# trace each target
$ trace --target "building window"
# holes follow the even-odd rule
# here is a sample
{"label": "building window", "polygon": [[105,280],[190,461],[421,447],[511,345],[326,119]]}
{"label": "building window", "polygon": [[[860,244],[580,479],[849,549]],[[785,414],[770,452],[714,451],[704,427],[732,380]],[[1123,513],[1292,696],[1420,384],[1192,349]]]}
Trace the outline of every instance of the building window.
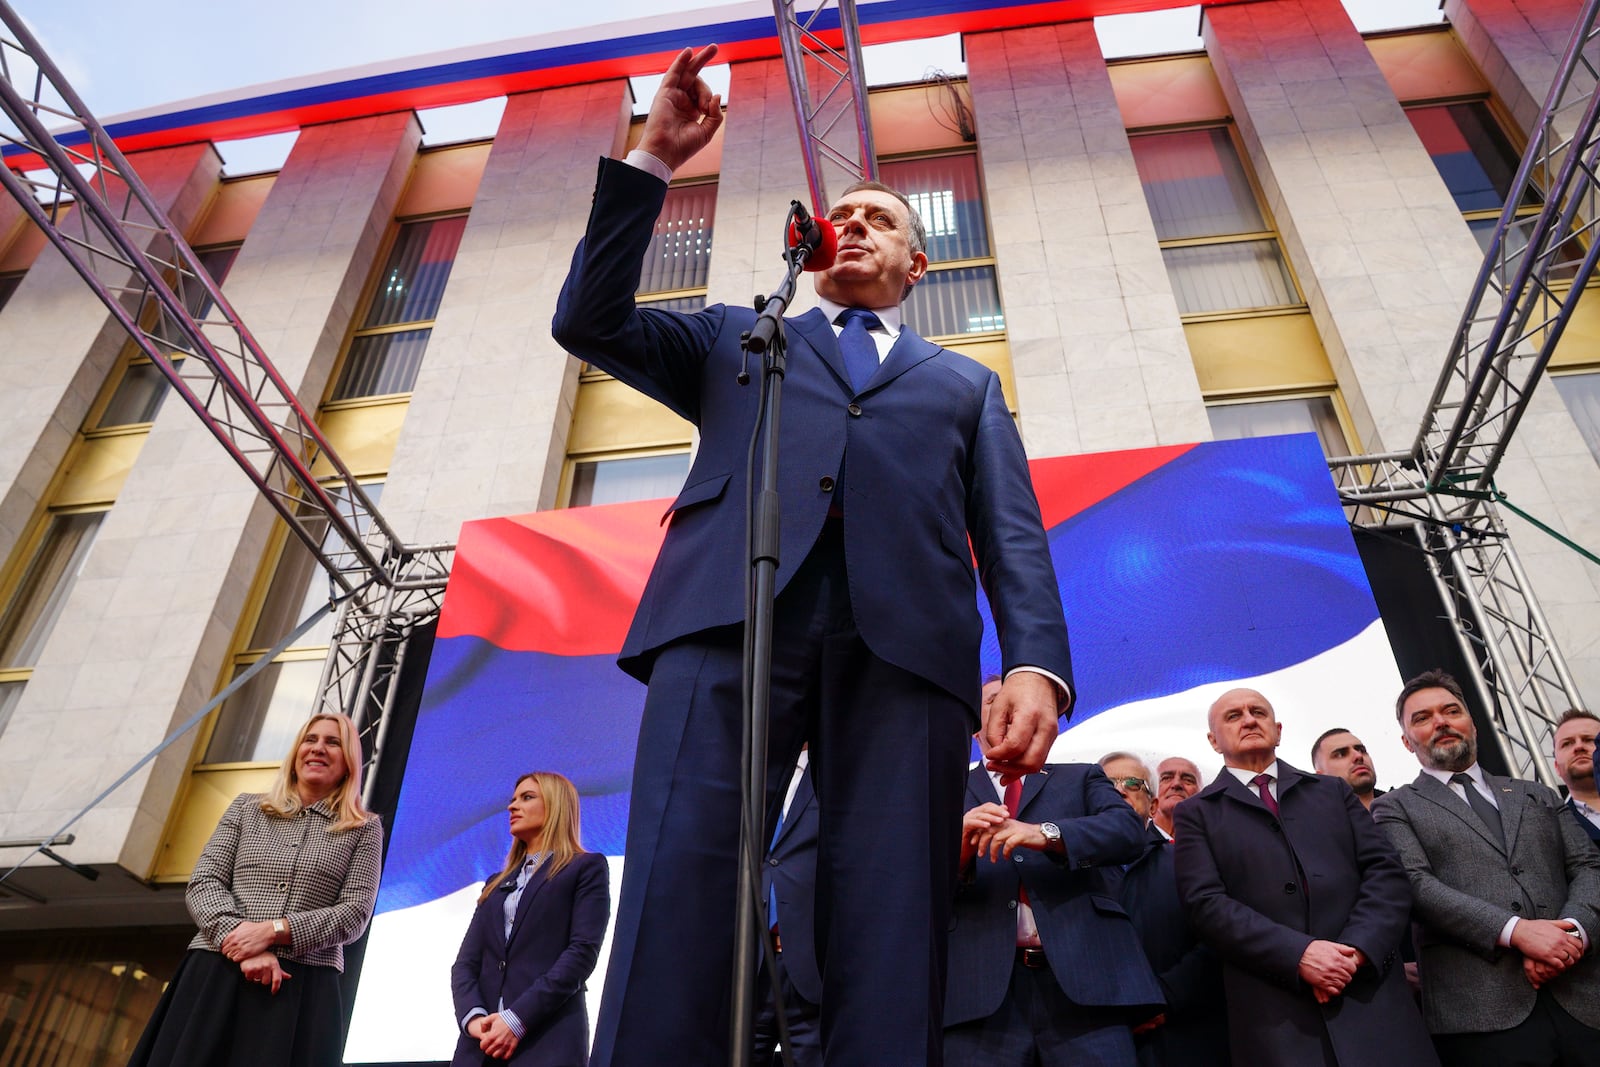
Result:
{"label": "building window", "polygon": [[28,668],[33,666],[64,606],[73,585],[88,555],[105,514],[103,509],[52,514],[0,616],[0,668]]}
{"label": "building window", "polygon": [[1300,306],[1301,299],[1273,229],[1264,212],[1228,128],[1210,128],[1130,135],[1130,144],[1181,314],[1194,315],[1252,311]]}
{"label": "building window", "polygon": [[971,151],[955,154],[883,162],[880,166],[881,181],[903,192],[921,217],[927,234],[928,273],[918,282],[904,305],[905,322],[924,337],[947,337],[1001,332],[1005,328],[976,157]]}
{"label": "building window", "polygon": [[1303,397],[1273,398],[1210,402],[1206,408],[1215,439],[1223,440],[1313,432],[1317,434],[1325,456],[1347,456],[1350,451],[1332,396],[1327,394]]}
{"label": "building window", "polygon": [[[206,764],[279,760],[292,741],[295,733],[314,708],[325,661],[334,635],[334,617],[330,613],[223,703],[202,762]],[[317,608],[328,602],[332,594],[325,569],[300,539],[284,529],[283,546],[266,588],[247,646],[234,656],[232,677],[237,677],[259,660]],[[362,484],[370,499],[376,504],[382,493],[382,483]]]}
{"label": "building window", "polygon": [[1552,380],[1580,430],[1593,456],[1600,463],[1600,369],[1578,373],[1552,375]]}
{"label": "building window", "polygon": [[102,509],[52,513],[40,537],[17,576],[0,611],[0,732],[4,731],[42,649],[62,611],[93,544],[106,510]]}
{"label": "building window", "polygon": [[467,220],[463,215],[403,223],[371,297],[364,320],[354,336],[331,400],[409,393],[413,388]]}
{"label": "building window", "polygon": [[[156,365],[143,355],[137,346],[131,343],[126,347],[124,369],[104,407],[93,417],[87,429],[96,430],[152,423],[170,389],[170,383]],[[224,282],[239,253],[240,245],[234,244],[200,250],[195,253],[201,264],[219,286]],[[197,320],[204,319],[213,308],[204,288],[196,287],[183,295],[190,314]],[[174,353],[175,360],[180,361],[184,356]]]}
{"label": "building window", "polygon": [[0,309],[3,309],[20,284],[26,272],[0,272]]}
{"label": "building window", "polygon": [[707,285],[718,184],[714,180],[671,185],[656,223],[651,242],[643,261],[637,292],[641,295],[659,293],[679,293],[685,290],[704,290]]}
{"label": "building window", "polygon": [[690,455],[686,450],[667,453],[577,459],[573,461],[568,506],[574,507],[676,497],[682,487],[690,466]]}

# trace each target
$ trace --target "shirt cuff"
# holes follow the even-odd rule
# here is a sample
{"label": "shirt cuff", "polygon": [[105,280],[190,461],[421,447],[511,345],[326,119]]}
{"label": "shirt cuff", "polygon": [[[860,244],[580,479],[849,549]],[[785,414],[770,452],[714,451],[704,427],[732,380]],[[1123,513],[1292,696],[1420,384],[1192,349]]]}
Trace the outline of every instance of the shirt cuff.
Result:
{"label": "shirt cuff", "polygon": [[520,1041],[525,1036],[525,1026],[515,1013],[509,1009],[503,1009],[498,1013],[501,1019],[516,1038]]}
{"label": "shirt cuff", "polygon": [[1071,707],[1073,696],[1070,686],[1063,680],[1053,673],[1036,666],[1023,664],[1016,666],[1006,673],[1003,680],[1007,680],[1016,673],[1021,672],[1035,673],[1043,676],[1052,682],[1057,690],[1058,706],[1058,714],[1064,713]]}
{"label": "shirt cuff", "polygon": [[637,148],[628,152],[623,161],[625,164],[655,176],[665,183],[670,183],[673,176],[672,169],[660,159],[649,153]]}
{"label": "shirt cuff", "polygon": [[1520,917],[1516,916],[1511,916],[1501,930],[1497,943],[1501,947],[1511,948],[1511,940],[1513,932],[1518,922]]}
{"label": "shirt cuff", "polygon": [[1563,921],[1571,923],[1574,928],[1581,942],[1583,952],[1587,953],[1589,946],[1589,940],[1587,932],[1581,923],[1577,920],[1569,916],[1564,916]]}
{"label": "shirt cuff", "polygon": [[487,1010],[480,1006],[470,1010],[460,1021],[462,1031],[466,1033],[468,1025],[474,1018],[488,1016]]}

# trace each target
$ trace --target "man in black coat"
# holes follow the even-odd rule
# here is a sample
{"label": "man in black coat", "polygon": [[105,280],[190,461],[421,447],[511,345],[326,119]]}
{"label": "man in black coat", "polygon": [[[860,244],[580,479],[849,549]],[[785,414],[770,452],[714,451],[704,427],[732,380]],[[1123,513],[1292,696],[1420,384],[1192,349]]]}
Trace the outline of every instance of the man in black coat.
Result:
{"label": "man in black coat", "polygon": [[1198,937],[1222,956],[1233,1061],[1259,1067],[1356,1067],[1428,1067],[1439,1062],[1403,976],[1398,949],[1410,915],[1411,901],[1406,876],[1394,851],[1344,780],[1300,772],[1275,757],[1283,731],[1267,698],[1251,689],[1235,689],[1220,696],[1210,709],[1208,741],[1224,758],[1225,768],[1207,788],[1178,807],[1176,815],[1176,869],[1180,895]]}
{"label": "man in black coat", "polygon": [[1597,785],[1594,763],[1597,733],[1600,729],[1600,717],[1589,711],[1573,708],[1566,711],[1558,721],[1553,741],[1554,769],[1569,790],[1564,807],[1595,844],[1600,845],[1600,789]]}
{"label": "man in black coat", "polygon": [[1145,824],[1144,851],[1123,869],[1106,868],[1108,883],[1112,885],[1140,936],[1146,958],[1160,983],[1167,1005],[1161,1014],[1134,1028],[1135,1045],[1141,1067],[1227,1067],[1229,1060],[1221,964],[1214,952],[1198,942],[1184,914],[1176,883],[1172,842],[1148,821],[1153,796],[1150,771],[1137,756],[1115,751],[1098,761],[1114,787]]}
{"label": "man in black coat", "polygon": [[[819,831],[818,806],[809,768],[809,752],[803,749],[787,788],[781,815],[762,870],[763,892],[768,904],[768,919],[776,943],[777,981],[781,992],[788,1035],[788,1049],[794,1067],[818,1067],[822,1062],[820,1007],[822,987],[815,940],[815,894]],[[755,1024],[755,1065],[765,1067],[783,1062],[776,1048],[779,1036],[771,982],[763,964],[757,985],[758,1009]]]}

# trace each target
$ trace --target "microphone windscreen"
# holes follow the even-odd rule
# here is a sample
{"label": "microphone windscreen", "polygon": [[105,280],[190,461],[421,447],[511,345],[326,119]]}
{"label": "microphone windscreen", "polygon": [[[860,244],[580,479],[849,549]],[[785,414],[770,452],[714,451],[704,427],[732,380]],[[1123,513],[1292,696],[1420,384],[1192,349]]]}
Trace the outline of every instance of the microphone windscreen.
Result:
{"label": "microphone windscreen", "polygon": [[807,258],[802,270],[809,272],[826,270],[833,265],[837,255],[838,237],[836,229],[828,219],[812,216],[803,223],[790,221],[787,237],[790,248],[796,248],[806,240],[809,231],[815,228],[814,248]]}

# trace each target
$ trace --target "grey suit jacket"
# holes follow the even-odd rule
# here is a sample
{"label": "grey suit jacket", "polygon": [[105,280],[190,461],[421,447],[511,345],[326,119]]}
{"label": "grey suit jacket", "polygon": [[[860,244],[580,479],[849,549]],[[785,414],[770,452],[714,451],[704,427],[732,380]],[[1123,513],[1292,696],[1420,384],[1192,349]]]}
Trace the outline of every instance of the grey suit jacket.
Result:
{"label": "grey suit jacket", "polygon": [[1497,798],[1505,837],[1504,846],[1451,789],[1425,773],[1412,782],[1377,799],[1371,811],[1402,857],[1415,897],[1414,917],[1421,927],[1420,962],[1425,1016],[1434,1033],[1490,1032],[1509,1029],[1529,1017],[1536,993],[1524,975],[1521,953],[1498,946],[1498,936],[1510,917],[1577,920],[1591,939],[1587,957],[1547,986],[1564,1009],[1590,1027],[1600,1026],[1600,854],[1562,807],[1561,797],[1538,783],[1486,774],[1485,779]]}

